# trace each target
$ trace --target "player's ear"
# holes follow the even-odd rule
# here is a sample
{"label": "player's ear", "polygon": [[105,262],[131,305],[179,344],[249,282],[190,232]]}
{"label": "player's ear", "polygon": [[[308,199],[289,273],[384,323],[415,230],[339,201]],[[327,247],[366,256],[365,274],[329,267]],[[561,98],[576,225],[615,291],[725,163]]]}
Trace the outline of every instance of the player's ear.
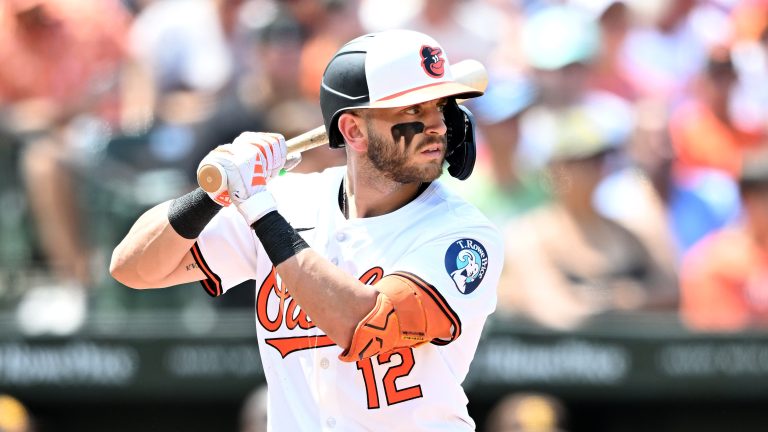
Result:
{"label": "player's ear", "polygon": [[367,131],[363,114],[353,111],[349,111],[341,114],[338,120],[338,126],[339,130],[342,135],[347,146],[357,151],[365,151],[367,148]]}

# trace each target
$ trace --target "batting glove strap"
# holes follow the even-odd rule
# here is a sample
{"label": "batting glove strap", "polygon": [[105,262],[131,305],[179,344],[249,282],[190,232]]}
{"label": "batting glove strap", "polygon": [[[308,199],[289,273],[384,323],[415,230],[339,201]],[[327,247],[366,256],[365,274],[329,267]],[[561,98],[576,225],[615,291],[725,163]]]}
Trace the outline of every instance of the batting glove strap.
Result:
{"label": "batting glove strap", "polygon": [[273,196],[270,192],[265,190],[254,195],[240,203],[236,204],[238,210],[245,219],[248,225],[252,225],[268,213],[276,210],[276,202]]}

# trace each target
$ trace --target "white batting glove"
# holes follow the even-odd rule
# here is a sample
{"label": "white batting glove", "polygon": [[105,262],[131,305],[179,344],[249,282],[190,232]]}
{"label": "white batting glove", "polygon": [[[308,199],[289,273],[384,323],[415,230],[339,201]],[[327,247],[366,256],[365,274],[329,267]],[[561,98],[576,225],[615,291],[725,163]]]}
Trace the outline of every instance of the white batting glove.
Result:
{"label": "white batting glove", "polygon": [[[278,175],[280,170],[286,166],[287,148],[284,138],[281,134],[245,132],[236,138],[233,143],[219,146],[208,154],[200,163],[199,168],[205,165],[211,164],[220,166],[226,175],[227,183],[227,190],[216,194],[209,194],[213,200],[222,205],[228,205],[233,202],[250,225],[265,214],[275,209],[276,204],[271,194],[266,189],[267,182]],[[296,166],[293,158],[290,166]]]}

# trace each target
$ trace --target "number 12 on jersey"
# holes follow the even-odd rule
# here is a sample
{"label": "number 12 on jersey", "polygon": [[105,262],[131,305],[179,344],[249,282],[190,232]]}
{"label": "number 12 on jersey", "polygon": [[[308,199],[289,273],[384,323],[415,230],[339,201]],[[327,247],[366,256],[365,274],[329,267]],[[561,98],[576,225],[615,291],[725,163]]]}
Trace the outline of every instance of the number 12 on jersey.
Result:
{"label": "number 12 on jersey", "polygon": [[[409,375],[415,363],[412,348],[402,348],[386,353],[375,356],[377,363],[382,366],[392,362],[394,357],[399,357],[401,361],[400,364],[396,364],[389,367],[382,380],[382,384],[386,399],[387,405],[391,405],[422,397],[421,385],[417,385],[401,389],[396,388],[396,379]],[[359,369],[362,373],[366,390],[368,409],[376,409],[380,408],[379,394],[373,366],[373,357],[356,361],[358,371]]]}

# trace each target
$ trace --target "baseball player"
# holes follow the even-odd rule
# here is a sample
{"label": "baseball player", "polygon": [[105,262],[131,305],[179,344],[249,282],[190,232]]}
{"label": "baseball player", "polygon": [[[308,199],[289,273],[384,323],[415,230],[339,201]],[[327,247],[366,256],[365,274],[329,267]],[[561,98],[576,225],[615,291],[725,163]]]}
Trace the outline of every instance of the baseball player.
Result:
{"label": "baseball player", "polygon": [[288,158],[284,137],[276,134],[248,132],[209,153],[200,164],[218,164],[226,171],[227,192],[212,196],[200,189],[150,210],[141,217],[114,252],[110,271],[118,281],[135,288],[154,288],[199,280],[210,295],[218,296],[245,280],[255,279],[257,335],[269,391],[270,431],[411,431],[418,430],[467,431],[476,428],[466,409],[467,399],[461,385],[469,369],[486,317],[495,309],[497,284],[503,260],[500,233],[479,211],[451,193],[438,179],[447,163],[449,174],[463,180],[471,174],[475,159],[473,120],[468,110],[456,103],[456,98],[478,97],[481,92],[453,80],[446,53],[432,37],[413,31],[393,30],[355,38],[339,50],[325,69],[321,91],[321,108],[331,147],[346,147],[348,166],[328,169],[321,173],[277,175],[297,162]]}

